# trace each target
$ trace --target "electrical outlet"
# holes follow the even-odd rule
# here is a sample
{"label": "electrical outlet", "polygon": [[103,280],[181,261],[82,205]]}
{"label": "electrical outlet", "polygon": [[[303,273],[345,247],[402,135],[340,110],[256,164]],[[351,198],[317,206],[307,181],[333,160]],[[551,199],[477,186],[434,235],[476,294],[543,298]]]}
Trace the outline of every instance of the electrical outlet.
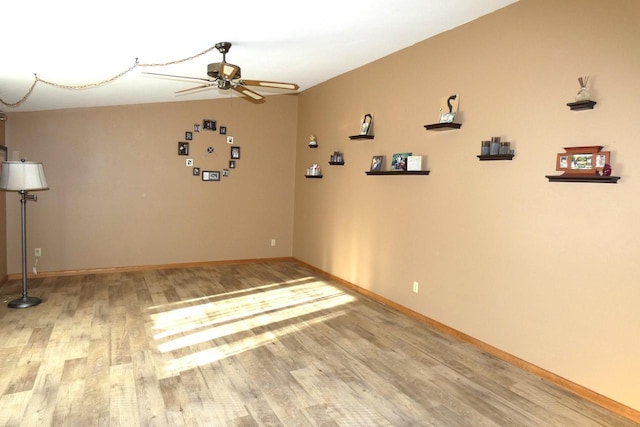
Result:
{"label": "electrical outlet", "polygon": [[35,257],[39,257],[42,256],[42,249],[40,248],[35,248]]}
{"label": "electrical outlet", "polygon": [[416,281],[414,281],[413,284],[413,291],[414,293],[418,293],[419,289],[419,283]]}
{"label": "electrical outlet", "polygon": [[276,246],[276,239],[271,239],[271,245],[272,247]]}

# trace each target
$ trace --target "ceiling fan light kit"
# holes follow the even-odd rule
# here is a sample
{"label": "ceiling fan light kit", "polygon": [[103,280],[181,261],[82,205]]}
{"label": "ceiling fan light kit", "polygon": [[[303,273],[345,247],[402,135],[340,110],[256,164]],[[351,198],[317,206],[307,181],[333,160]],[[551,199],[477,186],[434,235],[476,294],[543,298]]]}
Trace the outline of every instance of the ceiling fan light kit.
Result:
{"label": "ceiling fan light kit", "polygon": [[265,98],[264,96],[246,87],[251,86],[290,90],[295,90],[299,89],[299,85],[292,83],[241,79],[241,67],[226,61],[226,55],[233,44],[229,42],[219,42],[214,47],[223,55],[222,62],[208,64],[207,69],[207,74],[208,78],[202,78],[170,75],[155,73],[143,73],[158,76],[201,81],[205,83],[194,87],[181,90],[174,93],[184,93],[214,87],[223,90],[231,89],[242,95],[248,100],[257,103],[264,102]]}

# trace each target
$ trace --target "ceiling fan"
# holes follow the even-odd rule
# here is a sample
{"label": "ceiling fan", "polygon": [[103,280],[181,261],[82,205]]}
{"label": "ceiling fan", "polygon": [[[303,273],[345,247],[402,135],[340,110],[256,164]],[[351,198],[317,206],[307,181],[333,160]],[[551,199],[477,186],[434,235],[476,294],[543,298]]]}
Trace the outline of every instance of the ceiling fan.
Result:
{"label": "ceiling fan", "polygon": [[213,87],[224,90],[232,89],[245,97],[256,104],[264,101],[265,97],[245,86],[251,86],[281,89],[296,90],[300,87],[295,83],[290,83],[255,80],[247,80],[241,78],[241,70],[239,66],[226,62],[226,55],[233,44],[229,42],[218,42],[215,47],[222,55],[222,62],[208,64],[207,69],[208,78],[189,77],[147,72],[142,74],[201,81],[206,83],[194,87],[174,92],[177,93],[183,93]]}

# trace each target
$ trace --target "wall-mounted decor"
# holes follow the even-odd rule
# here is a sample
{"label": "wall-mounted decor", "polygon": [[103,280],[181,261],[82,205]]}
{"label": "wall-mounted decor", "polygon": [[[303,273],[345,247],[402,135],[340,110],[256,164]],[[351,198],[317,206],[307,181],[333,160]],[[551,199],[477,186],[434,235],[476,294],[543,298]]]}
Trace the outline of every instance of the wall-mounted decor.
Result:
{"label": "wall-mounted decor", "polygon": [[421,156],[412,155],[407,157],[407,171],[418,171],[422,170],[422,156]]}
{"label": "wall-mounted decor", "polygon": [[202,171],[202,181],[220,181],[220,175],[221,177],[220,171]]}
{"label": "wall-mounted decor", "polygon": [[199,124],[194,124],[193,127],[193,131],[196,132],[200,132],[201,130],[201,125]]}
{"label": "wall-mounted decor", "polygon": [[229,176],[229,169],[223,169],[222,174],[222,176],[226,177]]}
{"label": "wall-mounted decor", "polygon": [[309,141],[308,146],[311,148],[317,148],[318,146],[317,140],[315,135],[310,135],[309,137]]}
{"label": "wall-mounted decor", "polygon": [[373,156],[370,170],[373,171],[381,171],[383,168],[384,156],[382,155],[375,155],[377,156]]}
{"label": "wall-mounted decor", "polygon": [[198,167],[194,167],[193,170],[193,175],[196,176],[200,176],[200,168]]}
{"label": "wall-mounted decor", "polygon": [[186,166],[189,167],[193,167],[194,161],[193,163],[193,159],[186,159]]}
{"label": "wall-mounted decor", "polygon": [[189,143],[187,142],[178,142],[178,154],[181,155],[188,155],[189,153]]}
{"label": "wall-mounted decor", "polygon": [[205,120],[207,119],[203,120],[203,129],[206,130],[215,131],[216,129],[216,121],[212,120]]}
{"label": "wall-mounted decor", "polygon": [[235,147],[231,147],[230,153],[231,159],[240,159],[240,147],[233,146]]}
{"label": "wall-mounted decor", "polygon": [[228,144],[232,144],[234,143],[234,139],[233,136],[227,136],[227,142]]}
{"label": "wall-mounted decor", "polygon": [[185,138],[188,142],[189,141],[193,139],[193,135],[192,132],[188,131],[186,132],[185,133]]}
{"label": "wall-mounted decor", "polygon": [[447,97],[443,97],[441,100],[440,109],[440,118],[439,123],[453,123],[458,110],[459,98],[458,94],[454,94]]}
{"label": "wall-mounted decor", "polygon": [[344,158],[343,153],[338,151],[334,151],[330,158],[329,164],[334,165],[344,165]]}
{"label": "wall-mounted decor", "polygon": [[360,135],[370,135],[372,131],[373,123],[373,119],[371,114],[365,114],[363,120],[362,125],[361,123]]}
{"label": "wall-mounted decor", "polygon": [[219,133],[222,135],[226,135],[227,131],[227,130],[226,126],[221,126],[219,130]]}
{"label": "wall-mounted decor", "polygon": [[392,162],[391,164],[392,170],[402,170],[406,171],[407,169],[407,158],[413,154],[411,153],[397,153],[392,155]]}
{"label": "wall-mounted decor", "polygon": [[305,176],[308,178],[322,178],[322,174],[320,166],[317,164],[313,164],[311,167],[307,168]]}
{"label": "wall-mounted decor", "polygon": [[590,92],[587,87],[589,76],[580,76],[578,80],[580,88],[575,97],[575,102],[567,103],[571,110],[580,110],[593,109],[597,103],[591,100],[591,96]]}
{"label": "wall-mounted decor", "polygon": [[602,151],[603,146],[581,146],[579,147],[564,147],[565,152],[556,154],[556,170],[564,173],[559,176],[545,176],[552,182],[562,181],[569,182],[600,182],[615,183],[621,178],[611,176],[610,151]]}
{"label": "wall-mounted decor", "polygon": [[229,163],[229,168],[232,169],[236,167],[236,165],[235,160],[230,160]]}
{"label": "wall-mounted decor", "polygon": [[210,146],[208,147],[207,148],[207,153],[210,154],[214,154],[214,147]]}

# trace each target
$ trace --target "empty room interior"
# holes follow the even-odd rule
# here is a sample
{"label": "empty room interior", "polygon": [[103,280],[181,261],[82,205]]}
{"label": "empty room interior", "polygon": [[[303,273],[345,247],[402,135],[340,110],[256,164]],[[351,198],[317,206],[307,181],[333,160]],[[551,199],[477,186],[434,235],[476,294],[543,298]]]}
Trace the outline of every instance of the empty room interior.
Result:
{"label": "empty room interior", "polygon": [[[247,13],[266,37],[228,34],[244,19],[230,10],[163,28],[167,52],[147,58],[132,19],[110,31],[130,34],[130,44],[141,52],[132,69],[129,52],[109,52],[117,60],[90,75],[90,59],[78,49],[71,75],[45,33],[37,38],[64,73],[39,71],[37,57],[0,74],[0,146],[5,146],[2,173],[31,162],[42,163],[47,188],[28,191],[38,199],[20,201],[26,192],[7,187],[0,195],[0,363],[0,424],[9,425],[635,425],[640,422],[640,227],[640,167],[631,162],[640,151],[640,2],[633,0],[495,0],[492,7],[400,46],[386,46],[387,38],[358,35],[337,42],[330,34],[344,29],[319,12],[310,22],[308,11],[282,13],[300,29],[294,41],[276,45],[285,34],[274,10],[253,18],[263,6]],[[176,46],[170,42],[170,32],[196,32],[207,24],[209,36],[198,45]],[[377,33],[404,29],[384,25],[402,6],[421,2],[403,0],[366,24]],[[25,293],[24,285],[42,302],[22,309],[6,305]],[[405,25],[406,32],[420,33],[418,17]],[[327,40],[325,47],[304,48],[318,38]],[[349,5],[350,21],[366,19]],[[304,81],[307,67],[322,77]],[[225,20],[229,33],[216,29],[216,20]],[[382,1],[357,6],[383,9]],[[170,76],[197,76],[191,83]],[[377,56],[364,55],[374,42]],[[72,46],[82,35],[68,33]],[[4,41],[21,46],[17,35]]]}

